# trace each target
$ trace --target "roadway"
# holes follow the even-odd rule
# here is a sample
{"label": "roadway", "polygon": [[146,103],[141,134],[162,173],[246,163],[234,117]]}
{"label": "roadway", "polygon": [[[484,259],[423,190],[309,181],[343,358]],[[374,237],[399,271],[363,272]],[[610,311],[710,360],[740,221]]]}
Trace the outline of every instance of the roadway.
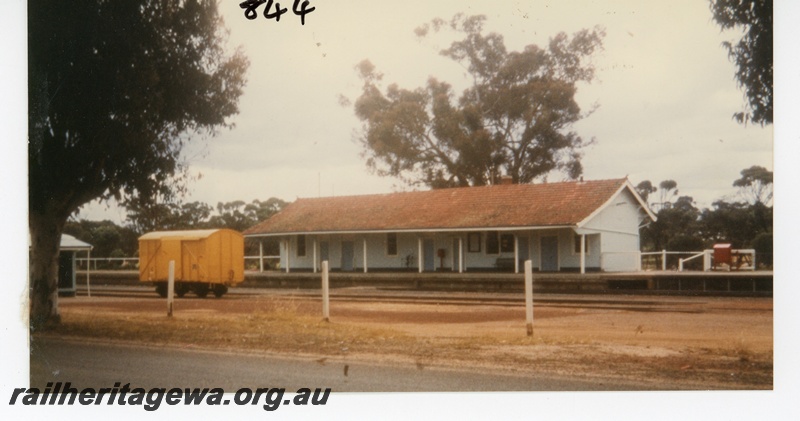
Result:
{"label": "roadway", "polygon": [[48,382],[70,382],[74,388],[111,388],[117,382],[143,388],[222,388],[227,392],[234,392],[240,388],[284,388],[290,392],[303,388],[331,388],[333,392],[529,391],[579,391],[640,390],[640,385],[598,380],[566,379],[547,376],[521,376],[502,373],[457,370],[402,364],[371,364],[338,359],[293,358],[279,355],[225,352],[210,350],[146,346],[77,340],[49,337],[35,337],[31,345],[31,386],[43,390]]}

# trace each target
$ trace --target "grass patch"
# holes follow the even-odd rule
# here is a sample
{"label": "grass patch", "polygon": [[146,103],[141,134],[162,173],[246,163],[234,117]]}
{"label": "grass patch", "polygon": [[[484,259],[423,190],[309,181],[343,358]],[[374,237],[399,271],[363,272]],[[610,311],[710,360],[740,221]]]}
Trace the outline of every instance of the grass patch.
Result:
{"label": "grass patch", "polygon": [[230,314],[181,312],[170,318],[163,314],[105,312],[99,315],[96,311],[76,310],[64,312],[61,325],[50,331],[55,334],[112,340],[133,341],[145,344],[194,346],[217,349],[235,349],[331,355],[342,355],[354,352],[372,352],[377,349],[401,349],[420,345],[416,339],[397,331],[370,328],[326,322],[317,317],[305,316],[285,307],[246,314]]}

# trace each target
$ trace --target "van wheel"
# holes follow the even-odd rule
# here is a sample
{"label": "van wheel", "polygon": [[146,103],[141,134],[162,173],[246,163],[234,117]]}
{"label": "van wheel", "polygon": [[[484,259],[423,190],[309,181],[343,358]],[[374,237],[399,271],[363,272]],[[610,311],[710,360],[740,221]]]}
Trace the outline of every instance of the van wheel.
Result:
{"label": "van wheel", "polygon": [[178,297],[184,297],[187,292],[189,291],[189,287],[183,283],[176,283],[175,288],[175,292]]}
{"label": "van wheel", "polygon": [[217,285],[213,288],[213,292],[216,298],[219,298],[223,296],[228,290],[227,286],[223,285]]}
{"label": "van wheel", "polygon": [[197,296],[201,298],[205,298],[208,295],[209,291],[209,286],[206,284],[199,284],[195,286],[194,291]]}
{"label": "van wheel", "polygon": [[167,285],[163,284],[164,283],[160,283],[156,286],[155,290],[158,295],[163,298],[166,298],[168,292]]}

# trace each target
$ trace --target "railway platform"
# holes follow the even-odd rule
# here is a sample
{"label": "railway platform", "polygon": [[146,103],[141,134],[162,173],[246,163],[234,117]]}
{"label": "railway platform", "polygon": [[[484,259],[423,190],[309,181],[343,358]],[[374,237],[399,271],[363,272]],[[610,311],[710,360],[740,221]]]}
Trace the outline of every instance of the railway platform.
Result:
{"label": "railway platform", "polygon": [[[665,271],[643,271],[619,273],[550,273],[534,272],[534,292],[543,293],[697,295],[748,296],[773,296],[773,271],[689,272]],[[445,272],[418,273],[414,272],[330,272],[330,288],[356,287],[361,286],[393,290],[503,292],[519,292],[524,290],[524,275],[520,273],[476,272],[459,273]],[[320,287],[320,274],[311,272],[247,271],[241,288],[315,289]],[[92,271],[90,275],[91,283],[101,285],[138,285],[138,271]],[[86,272],[78,272],[78,284],[85,283]]]}

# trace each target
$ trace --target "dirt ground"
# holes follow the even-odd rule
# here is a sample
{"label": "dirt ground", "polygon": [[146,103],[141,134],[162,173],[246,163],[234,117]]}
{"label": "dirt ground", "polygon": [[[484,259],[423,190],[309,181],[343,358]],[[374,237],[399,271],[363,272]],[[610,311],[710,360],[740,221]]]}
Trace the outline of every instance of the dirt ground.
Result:
{"label": "dirt ground", "polygon": [[[175,302],[175,317],[186,322],[203,321],[206,335],[214,330],[214,319],[227,326],[237,325],[237,334],[253,339],[251,344],[235,344],[205,336],[197,341],[196,346],[224,346],[292,354],[412,364],[461,367],[518,374],[547,373],[557,376],[633,381],[654,389],[773,389],[773,303],[771,298],[748,298],[560,295],[535,297],[534,337],[527,337],[524,306],[499,303],[470,304],[335,300],[331,304],[331,323],[320,323],[321,305],[319,298],[267,295],[228,295],[221,299],[182,298]],[[155,298],[79,297],[60,301],[65,328],[52,334],[87,336],[110,336],[114,339],[174,344],[194,341],[191,336],[141,337],[142,333],[119,334],[134,316],[147,317],[148,323],[161,323],[165,309],[164,300]],[[98,319],[110,320],[121,317],[122,323],[105,331],[89,328]],[[246,319],[254,324],[235,322]],[[329,330],[339,329],[333,337]]]}

